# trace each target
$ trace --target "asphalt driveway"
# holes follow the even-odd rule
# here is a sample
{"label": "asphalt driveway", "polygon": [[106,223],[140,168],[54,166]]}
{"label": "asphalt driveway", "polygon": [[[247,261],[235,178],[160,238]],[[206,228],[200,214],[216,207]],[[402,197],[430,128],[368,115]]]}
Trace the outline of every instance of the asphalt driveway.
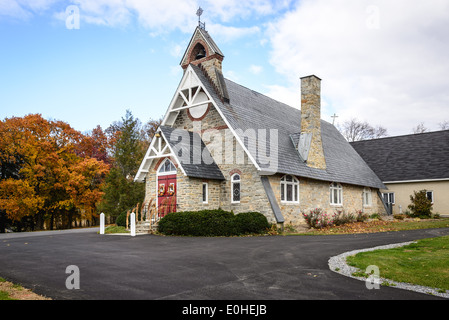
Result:
{"label": "asphalt driveway", "polygon": [[[370,234],[321,236],[283,236],[196,238],[192,237],[167,237],[151,235],[130,236],[100,235],[93,229],[71,232],[55,232],[0,235],[0,277],[22,285],[48,297],[59,300],[100,300],[104,299],[151,300],[340,300],[379,300],[442,299],[437,297],[391,287],[368,290],[364,282],[343,276],[329,270],[328,265],[329,258],[347,251],[444,235],[449,235],[449,228]],[[76,266],[79,270],[79,289],[67,289],[66,280],[75,274],[66,273],[67,266]]]}

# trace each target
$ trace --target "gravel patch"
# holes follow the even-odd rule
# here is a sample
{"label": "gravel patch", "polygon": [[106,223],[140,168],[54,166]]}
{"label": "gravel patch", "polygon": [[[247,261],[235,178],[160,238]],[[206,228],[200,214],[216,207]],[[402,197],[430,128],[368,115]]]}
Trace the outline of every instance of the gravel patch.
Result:
{"label": "gravel patch", "polygon": [[331,271],[356,279],[367,282],[373,285],[375,281],[381,285],[391,286],[397,288],[414,291],[426,294],[428,294],[445,298],[449,298],[449,293],[442,293],[433,288],[406,283],[398,282],[380,277],[377,279],[373,278],[369,279],[363,277],[353,276],[354,273],[363,271],[357,268],[350,266],[346,263],[346,257],[354,255],[360,252],[372,251],[380,249],[387,249],[405,246],[415,242],[410,240],[410,242],[406,242],[381,246],[359,250],[355,250],[341,254],[337,256],[331,257],[328,262],[329,267]]}

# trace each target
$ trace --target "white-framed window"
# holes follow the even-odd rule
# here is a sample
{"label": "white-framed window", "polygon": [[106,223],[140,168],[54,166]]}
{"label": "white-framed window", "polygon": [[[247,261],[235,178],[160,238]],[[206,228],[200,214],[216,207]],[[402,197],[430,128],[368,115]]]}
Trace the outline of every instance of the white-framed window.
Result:
{"label": "white-framed window", "polygon": [[163,161],[159,167],[158,171],[158,175],[163,175],[176,174],[177,170],[175,165],[173,164],[171,160],[167,158],[165,161]]}
{"label": "white-framed window", "polygon": [[363,193],[363,206],[372,206],[372,193],[370,188],[364,188]]}
{"label": "white-framed window", "polygon": [[343,189],[341,185],[341,184],[333,182],[333,183],[330,184],[330,204],[333,205],[342,205],[343,201]]}
{"label": "white-framed window", "polygon": [[299,180],[295,177],[290,175],[286,175],[281,178],[280,184],[281,194],[281,202],[286,203],[299,203]]}
{"label": "white-framed window", "polygon": [[231,203],[240,203],[241,187],[241,179],[240,174],[236,173],[232,175],[231,180]]}
{"label": "white-framed window", "polygon": [[384,201],[387,203],[395,204],[395,197],[394,192],[385,192],[387,193],[383,193]]}
{"label": "white-framed window", "polygon": [[208,184],[207,182],[203,182],[202,187],[202,203],[207,204],[208,202]]}
{"label": "white-framed window", "polygon": [[434,196],[433,191],[426,191],[426,195],[429,200],[430,200],[433,205],[434,202]]}

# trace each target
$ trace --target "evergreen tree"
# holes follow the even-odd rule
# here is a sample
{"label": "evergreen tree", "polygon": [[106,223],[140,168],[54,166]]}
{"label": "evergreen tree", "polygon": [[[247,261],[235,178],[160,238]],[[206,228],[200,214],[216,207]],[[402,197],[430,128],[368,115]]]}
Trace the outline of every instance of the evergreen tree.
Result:
{"label": "evergreen tree", "polygon": [[115,141],[111,149],[112,167],[106,179],[104,190],[105,194],[102,201],[99,206],[99,209],[115,218],[143,201],[145,193],[145,184],[134,182],[134,178],[137,172],[145,153],[142,131],[142,126],[140,120],[133,117],[131,111],[127,110],[125,117],[118,122],[114,122],[106,131],[110,136]]}

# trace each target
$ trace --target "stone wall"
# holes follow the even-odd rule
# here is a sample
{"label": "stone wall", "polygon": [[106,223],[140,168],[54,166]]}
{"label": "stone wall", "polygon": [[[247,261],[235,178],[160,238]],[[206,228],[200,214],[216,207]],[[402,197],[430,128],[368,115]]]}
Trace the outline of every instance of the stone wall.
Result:
{"label": "stone wall", "polygon": [[299,203],[282,203],[280,197],[280,181],[283,175],[277,174],[269,177],[269,180],[285,220],[285,225],[290,225],[297,226],[305,223],[304,219],[301,212],[306,212],[316,208],[320,208],[329,213],[333,213],[339,210],[348,213],[354,213],[361,211],[369,215],[375,213],[384,214],[385,212],[383,205],[377,194],[377,189],[371,189],[372,201],[372,206],[363,206],[362,198],[364,187],[346,184],[342,184],[343,194],[343,198],[342,205],[330,205],[330,182],[298,177],[299,181]]}

